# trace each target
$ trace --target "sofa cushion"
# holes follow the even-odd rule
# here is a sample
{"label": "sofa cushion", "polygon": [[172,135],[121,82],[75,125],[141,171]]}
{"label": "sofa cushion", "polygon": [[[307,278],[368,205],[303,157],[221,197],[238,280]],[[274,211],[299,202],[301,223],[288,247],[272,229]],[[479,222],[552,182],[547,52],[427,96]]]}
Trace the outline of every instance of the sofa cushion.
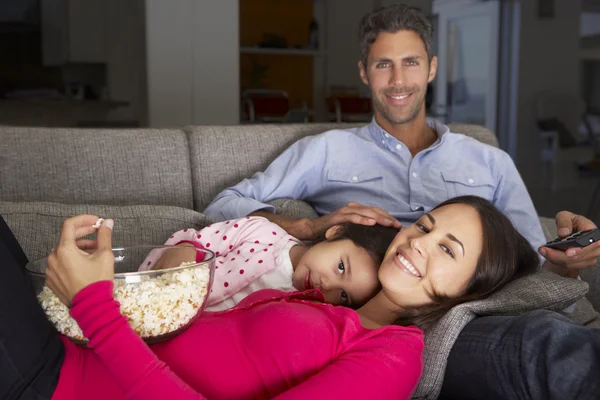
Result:
{"label": "sofa cushion", "polygon": [[361,126],[365,124],[258,124],[254,125],[226,126],[194,126],[185,128],[189,138],[190,146],[190,156],[194,194],[194,210],[203,211],[219,192],[238,183],[242,180],[251,176],[258,171],[263,171],[275,158],[292,144],[305,136],[317,134],[336,128],[345,128]]}
{"label": "sofa cushion", "polygon": [[200,229],[213,221],[209,218],[192,210],[171,206],[157,206],[147,205],[125,206],[89,205],[70,205],[46,202],[6,202],[0,201],[0,214],[6,221],[24,250],[29,260],[33,261],[47,256],[58,240],[62,223],[66,218],[83,213],[95,214],[105,218],[111,218],[115,220],[113,242],[114,246],[137,244],[163,244],[173,232],[186,228]]}
{"label": "sofa cushion", "polygon": [[441,389],[448,357],[451,349],[462,329],[471,321],[478,316],[489,315],[518,315],[539,309],[559,311],[569,306],[585,295],[588,290],[588,284],[582,281],[560,277],[550,272],[541,271],[535,274],[517,280],[509,284],[503,289],[487,299],[458,305],[451,310],[431,329],[425,334],[425,348],[424,352],[425,364],[422,378],[413,396],[416,399],[436,399]]}
{"label": "sofa cushion", "polygon": [[189,152],[185,133],[178,130],[139,129],[117,130],[25,128],[3,127],[0,131],[0,201],[47,201],[74,204],[104,204],[127,205],[138,204],[171,205],[189,208],[193,207]]}

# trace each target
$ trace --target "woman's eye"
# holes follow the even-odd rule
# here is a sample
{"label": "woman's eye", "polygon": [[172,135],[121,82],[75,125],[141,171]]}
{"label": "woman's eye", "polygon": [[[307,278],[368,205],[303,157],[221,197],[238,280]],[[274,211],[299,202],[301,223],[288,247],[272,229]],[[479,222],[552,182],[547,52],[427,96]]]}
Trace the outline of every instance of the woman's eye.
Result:
{"label": "woman's eye", "polygon": [[343,304],[349,303],[348,302],[349,300],[348,295],[343,289],[340,293],[340,297]]}
{"label": "woman's eye", "polygon": [[341,275],[342,274],[345,272],[345,267],[343,261],[340,261],[338,265],[338,271]]}
{"label": "woman's eye", "polygon": [[453,258],[454,258],[454,254],[452,250],[447,246],[445,245],[441,245],[442,250],[448,254]]}
{"label": "woman's eye", "polygon": [[429,233],[429,229],[424,225],[420,223],[417,223],[417,227],[422,231],[425,233]]}

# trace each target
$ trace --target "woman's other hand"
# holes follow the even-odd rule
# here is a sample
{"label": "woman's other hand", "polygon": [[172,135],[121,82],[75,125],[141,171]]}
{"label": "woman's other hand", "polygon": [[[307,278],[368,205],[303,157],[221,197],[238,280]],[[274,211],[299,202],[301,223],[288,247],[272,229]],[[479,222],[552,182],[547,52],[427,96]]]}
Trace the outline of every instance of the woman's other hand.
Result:
{"label": "woman's other hand", "polygon": [[76,240],[81,237],[96,232],[94,225],[99,217],[92,215],[80,215],[65,220],[62,227],[58,245],[50,254],[48,258],[48,267],[46,271],[46,284],[64,304],[70,307],[73,297],[81,290],[87,286],[96,282],[106,280],[112,280],[114,276],[114,256],[112,252],[112,229],[114,224],[113,220],[105,220],[97,231],[97,240]]}

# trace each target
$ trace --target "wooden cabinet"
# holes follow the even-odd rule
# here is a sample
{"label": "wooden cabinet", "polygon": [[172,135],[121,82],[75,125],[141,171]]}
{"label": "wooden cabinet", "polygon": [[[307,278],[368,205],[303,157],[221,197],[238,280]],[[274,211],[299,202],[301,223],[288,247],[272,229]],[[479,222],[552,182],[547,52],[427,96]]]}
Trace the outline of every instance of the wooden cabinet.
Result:
{"label": "wooden cabinet", "polygon": [[41,0],[43,63],[49,66],[63,65],[69,63],[105,63],[107,59],[107,8],[104,0]]}

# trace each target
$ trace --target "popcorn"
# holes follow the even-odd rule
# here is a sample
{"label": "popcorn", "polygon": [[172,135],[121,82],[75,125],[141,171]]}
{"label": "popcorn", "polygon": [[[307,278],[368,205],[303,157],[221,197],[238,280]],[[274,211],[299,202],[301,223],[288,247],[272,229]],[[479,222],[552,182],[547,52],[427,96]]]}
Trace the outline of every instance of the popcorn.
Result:
{"label": "popcorn", "polygon": [[[114,283],[114,297],[120,304],[121,315],[126,316],[131,327],[144,339],[155,338],[178,330],[184,327],[195,317],[206,298],[210,276],[210,268],[203,264],[195,267],[172,271],[165,270],[163,274],[157,276],[137,275],[142,281],[129,283],[124,279],[116,279]],[[46,314],[58,331],[76,341],[88,342],[74,319],[69,315],[69,310],[54,294],[48,287],[44,286],[37,298]],[[193,262],[183,262],[179,267],[196,264]]]}
{"label": "popcorn", "polygon": [[103,218],[99,218],[92,227],[98,229],[99,229],[102,224],[104,221],[104,219]]}

